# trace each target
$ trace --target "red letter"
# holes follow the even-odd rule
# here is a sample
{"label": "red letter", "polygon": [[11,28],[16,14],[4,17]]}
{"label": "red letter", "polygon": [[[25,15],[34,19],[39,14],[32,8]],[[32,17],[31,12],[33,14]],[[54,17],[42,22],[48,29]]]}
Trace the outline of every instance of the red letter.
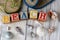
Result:
{"label": "red letter", "polygon": [[40,11],[38,20],[42,21],[46,21],[47,14],[43,12],[41,12]]}
{"label": "red letter", "polygon": [[15,21],[19,21],[19,17],[18,13],[14,13],[16,14],[11,14],[11,21],[14,22]]}

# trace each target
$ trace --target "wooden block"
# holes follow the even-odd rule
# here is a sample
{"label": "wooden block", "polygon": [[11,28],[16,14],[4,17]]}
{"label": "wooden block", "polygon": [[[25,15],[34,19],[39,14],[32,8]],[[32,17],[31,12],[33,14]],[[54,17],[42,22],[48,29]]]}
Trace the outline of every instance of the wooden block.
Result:
{"label": "wooden block", "polygon": [[15,14],[11,14],[11,20],[12,22],[19,21],[19,14],[17,13],[13,13]]}
{"label": "wooden block", "polygon": [[20,12],[20,19],[28,19],[28,13],[26,12]]}
{"label": "wooden block", "polygon": [[31,10],[30,13],[30,19],[37,19],[38,15],[38,11],[36,10]]}
{"label": "wooden block", "polygon": [[9,23],[10,23],[10,16],[6,15],[4,15],[2,19],[3,23],[6,23],[4,24]]}
{"label": "wooden block", "polygon": [[45,12],[41,12],[40,11],[38,20],[41,21],[46,21],[47,17],[47,14]]}

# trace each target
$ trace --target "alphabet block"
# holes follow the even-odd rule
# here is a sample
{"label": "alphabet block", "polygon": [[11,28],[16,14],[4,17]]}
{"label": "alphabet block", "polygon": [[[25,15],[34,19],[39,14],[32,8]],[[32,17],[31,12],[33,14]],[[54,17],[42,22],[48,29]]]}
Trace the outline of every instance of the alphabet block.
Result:
{"label": "alphabet block", "polygon": [[40,11],[38,20],[41,21],[46,21],[47,17],[47,14],[43,12],[41,12]]}
{"label": "alphabet block", "polygon": [[17,13],[13,13],[15,14],[11,14],[11,20],[12,22],[19,21],[19,14]]}
{"label": "alphabet block", "polygon": [[27,12],[20,12],[20,19],[28,19],[28,15]]}
{"label": "alphabet block", "polygon": [[5,14],[2,18],[3,23],[8,24],[6,23],[10,23],[10,16],[6,15]]}
{"label": "alphabet block", "polygon": [[38,11],[36,10],[31,10],[30,13],[30,19],[37,19],[38,13]]}

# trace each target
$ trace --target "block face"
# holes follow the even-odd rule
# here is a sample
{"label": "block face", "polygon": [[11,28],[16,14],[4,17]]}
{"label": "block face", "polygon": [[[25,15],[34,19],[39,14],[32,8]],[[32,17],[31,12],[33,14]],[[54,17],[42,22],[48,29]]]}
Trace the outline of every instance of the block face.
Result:
{"label": "block face", "polygon": [[11,14],[11,20],[12,22],[19,21],[19,14],[17,13],[13,14]]}
{"label": "block face", "polygon": [[36,10],[31,10],[30,13],[30,19],[37,19],[38,13],[38,11]]}
{"label": "block face", "polygon": [[40,12],[39,15],[38,20],[41,21],[46,21],[47,17],[47,14],[44,12]]}
{"label": "block face", "polygon": [[2,19],[3,23],[10,23],[10,16],[6,15],[4,15]]}
{"label": "block face", "polygon": [[28,19],[28,13],[26,12],[20,12],[20,19]]}

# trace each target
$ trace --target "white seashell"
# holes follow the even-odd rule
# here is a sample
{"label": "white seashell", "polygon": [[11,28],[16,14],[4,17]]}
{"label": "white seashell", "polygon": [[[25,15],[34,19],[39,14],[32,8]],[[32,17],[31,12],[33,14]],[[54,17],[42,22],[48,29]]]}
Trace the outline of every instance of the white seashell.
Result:
{"label": "white seashell", "polygon": [[53,12],[51,23],[52,28],[53,26],[57,27],[58,25],[58,16],[56,12]]}
{"label": "white seashell", "polygon": [[6,32],[4,36],[6,37],[4,38],[11,39],[15,36],[10,32],[7,32],[7,34]]}
{"label": "white seashell", "polygon": [[58,15],[57,16],[56,12],[53,12],[52,19],[55,20],[56,20]]}
{"label": "white seashell", "polygon": [[43,29],[39,27],[37,29],[37,36],[38,34],[40,38],[41,37],[45,35],[44,29]]}

